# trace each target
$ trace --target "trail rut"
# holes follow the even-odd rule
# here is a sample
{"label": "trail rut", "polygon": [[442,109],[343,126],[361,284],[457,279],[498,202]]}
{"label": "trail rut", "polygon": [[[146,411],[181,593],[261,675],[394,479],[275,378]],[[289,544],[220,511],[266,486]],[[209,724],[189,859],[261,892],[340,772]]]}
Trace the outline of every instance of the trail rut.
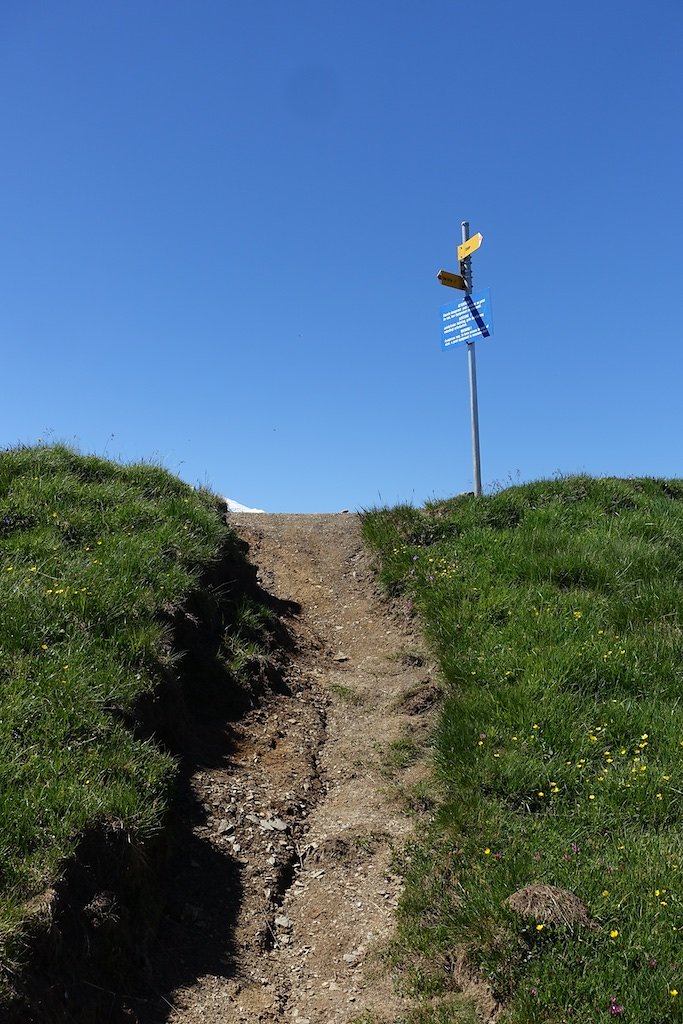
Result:
{"label": "trail rut", "polygon": [[[376,591],[355,515],[230,515],[230,522],[248,544],[263,587],[278,598],[297,603],[301,611],[287,619],[298,649],[281,693],[271,695],[231,730],[230,752],[205,750],[201,765],[188,780],[188,800],[196,812],[160,951],[159,996],[145,1019],[180,1024],[290,1020],[302,1024],[346,1024],[372,1012],[374,1022],[394,1022],[407,1010],[407,1000],[397,993],[381,955],[391,935],[402,882],[393,868],[393,851],[410,837],[413,822],[399,793],[428,771],[419,756],[391,760],[391,750],[424,750],[436,688],[406,616],[390,613]],[[408,736],[410,742],[396,749],[391,744]]]}

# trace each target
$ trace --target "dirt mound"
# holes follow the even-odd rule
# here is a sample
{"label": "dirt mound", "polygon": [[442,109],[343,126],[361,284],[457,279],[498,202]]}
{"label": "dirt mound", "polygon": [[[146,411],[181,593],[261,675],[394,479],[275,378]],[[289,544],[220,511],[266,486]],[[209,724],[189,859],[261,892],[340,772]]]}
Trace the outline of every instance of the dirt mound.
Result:
{"label": "dirt mound", "polygon": [[524,917],[545,925],[580,925],[592,928],[597,927],[585,905],[570,891],[555,886],[537,883],[533,883],[512,894],[505,902],[513,911]]}

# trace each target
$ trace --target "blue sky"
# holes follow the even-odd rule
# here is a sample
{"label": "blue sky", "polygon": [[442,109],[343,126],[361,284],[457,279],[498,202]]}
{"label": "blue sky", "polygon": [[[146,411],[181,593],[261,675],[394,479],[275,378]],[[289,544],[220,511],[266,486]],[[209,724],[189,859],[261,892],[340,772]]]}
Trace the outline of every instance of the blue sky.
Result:
{"label": "blue sky", "polygon": [[388,2],[145,0],[39,2],[4,0],[0,10],[0,220],[0,333],[3,355],[0,445],[57,440],[123,460],[155,459],[185,479],[271,511],[326,511],[446,496],[472,487],[466,350],[440,351],[439,307],[459,295],[435,281],[439,268],[456,271],[461,220],[485,238],[473,262],[474,288],[491,288],[495,334],[476,344],[484,488],[561,473],[682,476],[681,325],[683,6],[679,0],[636,0]]}

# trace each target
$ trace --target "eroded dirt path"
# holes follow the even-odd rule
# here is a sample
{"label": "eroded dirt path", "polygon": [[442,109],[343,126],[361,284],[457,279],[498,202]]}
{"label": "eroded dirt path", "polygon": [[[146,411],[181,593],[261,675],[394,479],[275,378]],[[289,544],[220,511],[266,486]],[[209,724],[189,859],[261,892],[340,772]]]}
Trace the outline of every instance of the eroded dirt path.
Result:
{"label": "eroded dirt path", "polygon": [[[177,914],[168,921],[166,957],[174,962],[175,987],[170,984],[154,1019],[179,1024],[289,1020],[302,1024],[346,1024],[372,1011],[375,1021],[394,1022],[406,1010],[406,1001],[396,994],[381,953],[393,931],[393,913],[402,883],[392,870],[392,850],[407,841],[413,824],[396,790],[410,786],[425,766],[389,767],[391,743],[407,735],[423,739],[430,726],[429,710],[438,692],[406,622],[389,613],[377,594],[355,515],[230,515],[230,522],[247,542],[263,588],[280,598],[297,602],[302,610],[288,620],[299,651],[288,672],[287,692],[271,696],[234,728],[230,756],[209,757],[189,781],[192,798],[203,812],[192,828],[196,851],[178,886]],[[205,880],[214,862],[224,874],[225,890],[207,901]],[[174,929],[196,936],[196,944],[174,939]]]}

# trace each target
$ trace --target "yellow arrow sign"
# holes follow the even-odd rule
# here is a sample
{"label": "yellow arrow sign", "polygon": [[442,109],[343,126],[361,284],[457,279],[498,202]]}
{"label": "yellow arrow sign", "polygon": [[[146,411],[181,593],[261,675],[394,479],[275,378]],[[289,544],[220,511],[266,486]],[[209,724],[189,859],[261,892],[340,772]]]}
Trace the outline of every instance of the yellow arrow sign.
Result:
{"label": "yellow arrow sign", "polygon": [[461,260],[465,259],[480,247],[483,241],[483,237],[481,233],[477,233],[465,242],[458,246],[458,259]]}
{"label": "yellow arrow sign", "polygon": [[467,286],[462,276],[444,270],[440,270],[436,278],[444,285],[462,290],[467,292]]}

